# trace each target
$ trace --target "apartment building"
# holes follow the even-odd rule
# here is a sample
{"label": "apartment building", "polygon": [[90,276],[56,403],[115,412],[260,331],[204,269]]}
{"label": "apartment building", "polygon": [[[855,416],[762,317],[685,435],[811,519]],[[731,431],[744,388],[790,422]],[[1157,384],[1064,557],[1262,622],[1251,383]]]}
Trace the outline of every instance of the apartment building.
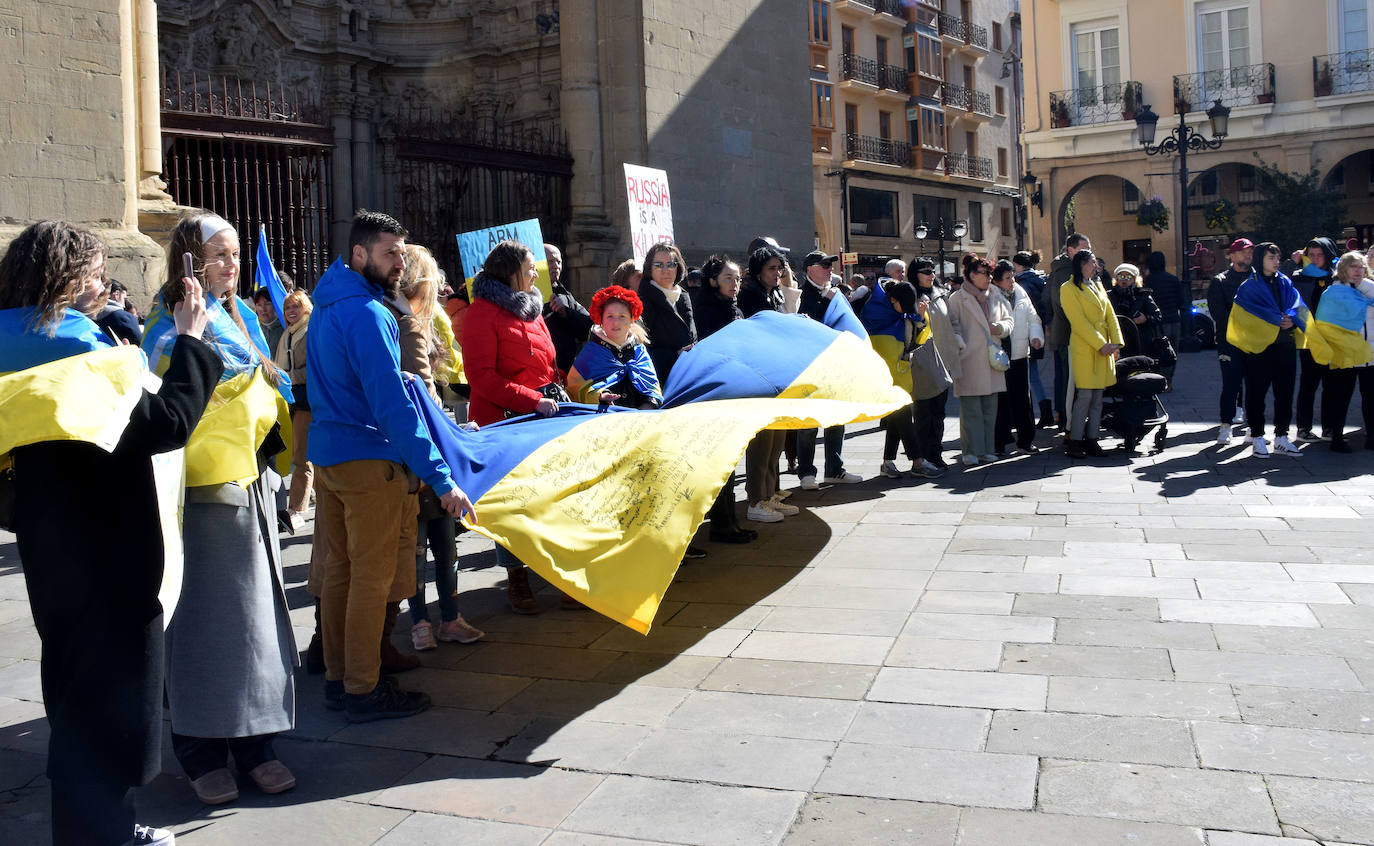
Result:
{"label": "apartment building", "polygon": [[954,266],[960,249],[1006,257],[1017,249],[1021,168],[1017,140],[1019,129],[1019,0],[811,0],[810,67],[816,244],[825,251],[858,253],[857,271],[876,277],[891,257],[936,256],[942,220],[946,258]]}
{"label": "apartment building", "polygon": [[[1230,109],[1228,132],[1219,149],[1188,151],[1187,206],[1190,256],[1200,242],[1224,263],[1224,245],[1241,232],[1261,195],[1255,166],[1264,161],[1294,173],[1317,167],[1331,196],[1344,198],[1353,225],[1339,235],[1369,245],[1374,236],[1374,41],[1374,0],[1038,0],[1024,5],[1027,168],[1037,179],[1030,216],[1032,239],[1043,251],[1057,247],[1071,227],[1090,234],[1097,251],[1111,262],[1141,260],[1151,249],[1166,252],[1172,271],[1180,267],[1179,215],[1183,202],[1178,156],[1147,156],[1142,149],[1135,117],[1147,104],[1159,116],[1156,143],[1178,128],[1180,117],[1209,140],[1213,138],[1207,111],[1219,102]],[[1140,202],[1159,198],[1170,213],[1169,228],[1161,233],[1136,221]],[[1216,209],[1235,208],[1229,220]]]}

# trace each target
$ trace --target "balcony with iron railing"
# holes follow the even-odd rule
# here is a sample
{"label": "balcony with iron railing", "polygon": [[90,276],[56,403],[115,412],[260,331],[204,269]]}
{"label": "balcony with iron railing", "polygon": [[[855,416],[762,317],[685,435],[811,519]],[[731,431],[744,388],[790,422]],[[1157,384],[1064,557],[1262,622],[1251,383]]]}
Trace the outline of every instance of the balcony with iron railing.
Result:
{"label": "balcony with iron railing", "polygon": [[905,20],[905,14],[901,0],[873,0],[873,5],[876,12],[880,14],[885,14]]}
{"label": "balcony with iron railing", "polygon": [[908,86],[908,75],[904,68],[880,63],[873,59],[851,53],[842,53],[841,76],[843,80],[856,81],[878,88],[906,94]]}
{"label": "balcony with iron railing", "polygon": [[992,159],[985,157],[972,156],[966,153],[951,153],[945,156],[945,173],[949,176],[959,176],[991,182],[995,180],[995,173]]}
{"label": "balcony with iron railing", "polygon": [[1352,94],[1365,94],[1374,92],[1374,50],[1366,49],[1313,57],[1313,81],[1315,97]]}
{"label": "balcony with iron railing", "polygon": [[847,133],[845,137],[845,159],[851,161],[862,161],[904,167],[911,166],[911,150],[907,143],[883,138],[852,133]]}
{"label": "balcony with iron railing", "polygon": [[959,109],[972,114],[987,116],[992,116],[992,103],[991,96],[986,92],[946,83],[943,87],[942,101],[948,107]]}
{"label": "balcony with iron railing", "polygon": [[1142,101],[1142,85],[1135,80],[1098,86],[1051,92],[1049,96],[1049,105],[1052,128],[1063,128],[1107,123],[1134,119]]}
{"label": "balcony with iron railing", "polygon": [[1273,103],[1275,99],[1275,67],[1271,62],[1175,76],[1173,80],[1175,112],[1204,111],[1217,100],[1231,108]]}
{"label": "balcony with iron railing", "polygon": [[973,23],[960,17],[944,12],[939,12],[937,17],[940,34],[945,37],[955,42],[961,42],[967,46],[977,48],[983,52],[987,52],[989,41],[987,28]]}

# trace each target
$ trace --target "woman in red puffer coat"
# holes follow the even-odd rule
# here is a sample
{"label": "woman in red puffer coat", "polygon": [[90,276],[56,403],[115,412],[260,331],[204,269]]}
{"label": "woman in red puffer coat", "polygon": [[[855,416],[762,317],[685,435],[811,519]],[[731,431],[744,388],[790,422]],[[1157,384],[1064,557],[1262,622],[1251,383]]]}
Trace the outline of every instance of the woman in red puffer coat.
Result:
{"label": "woman in red puffer coat", "polygon": [[[517,241],[503,241],[493,248],[474,281],[472,302],[466,311],[463,351],[465,367],[470,389],[469,420],[483,426],[514,416],[535,413],[547,417],[558,413],[558,402],[551,394],[558,394],[555,348],[541,315],[542,303],[539,293],[532,288],[536,273],[532,251]],[[539,612],[522,562],[498,544],[498,560],[508,570],[508,600],[516,613],[531,614]]]}

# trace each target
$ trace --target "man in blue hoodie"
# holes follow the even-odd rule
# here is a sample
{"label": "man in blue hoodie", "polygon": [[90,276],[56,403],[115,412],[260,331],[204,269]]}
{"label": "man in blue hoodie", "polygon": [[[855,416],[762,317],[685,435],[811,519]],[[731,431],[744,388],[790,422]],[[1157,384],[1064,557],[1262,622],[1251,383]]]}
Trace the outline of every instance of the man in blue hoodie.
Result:
{"label": "man in blue hoodie", "polygon": [[381,677],[378,647],[389,597],[412,595],[414,584],[394,586],[397,576],[413,575],[418,489],[421,480],[432,487],[449,515],[475,514],[466,495],[455,484],[405,390],[400,365],[399,330],[382,297],[396,292],[404,267],[405,229],[391,216],[363,210],[355,215],[350,232],[348,265],[337,259],[317,284],[307,347],[313,417],[307,456],[316,469],[317,501],[314,566],[321,569],[321,626],[326,674],[326,704],[354,722],[410,716],[426,709],[431,701],[424,693],[402,691],[390,677]]}

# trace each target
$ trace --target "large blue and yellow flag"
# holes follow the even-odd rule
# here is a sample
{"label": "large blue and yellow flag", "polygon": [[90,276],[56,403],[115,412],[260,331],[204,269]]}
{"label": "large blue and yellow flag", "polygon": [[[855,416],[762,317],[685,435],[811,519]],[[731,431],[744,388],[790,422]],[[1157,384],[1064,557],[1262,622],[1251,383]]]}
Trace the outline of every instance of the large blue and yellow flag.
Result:
{"label": "large blue and yellow flag", "polygon": [[1237,290],[1227,328],[1227,342],[1245,352],[1253,354],[1261,352],[1270,346],[1277,338],[1281,321],[1286,317],[1292,320],[1295,344],[1299,348],[1306,348],[1309,311],[1290,279],[1282,273],[1277,274],[1277,296],[1267,283],[1253,273]]}
{"label": "large blue and yellow flag", "polygon": [[524,417],[495,424],[475,433],[459,430],[417,385],[409,389],[457,483],[474,502],[479,521],[471,527],[509,550],[557,587],[598,612],[646,634],[689,542],[752,438],[762,429],[804,429],[878,419],[912,401],[907,393],[893,386],[882,362],[863,340],[801,317],[765,312],[722,329],[679,358],[668,384],[669,408],[653,411],[616,410],[598,415],[593,407],[564,403],[555,418]]}
{"label": "large blue and yellow flag", "polygon": [[1323,293],[1316,314],[1308,327],[1307,336],[1309,350],[1317,362],[1337,369],[1354,367],[1374,362],[1374,350],[1364,335],[1367,313],[1372,301],[1355,288],[1342,284],[1334,284]]}

